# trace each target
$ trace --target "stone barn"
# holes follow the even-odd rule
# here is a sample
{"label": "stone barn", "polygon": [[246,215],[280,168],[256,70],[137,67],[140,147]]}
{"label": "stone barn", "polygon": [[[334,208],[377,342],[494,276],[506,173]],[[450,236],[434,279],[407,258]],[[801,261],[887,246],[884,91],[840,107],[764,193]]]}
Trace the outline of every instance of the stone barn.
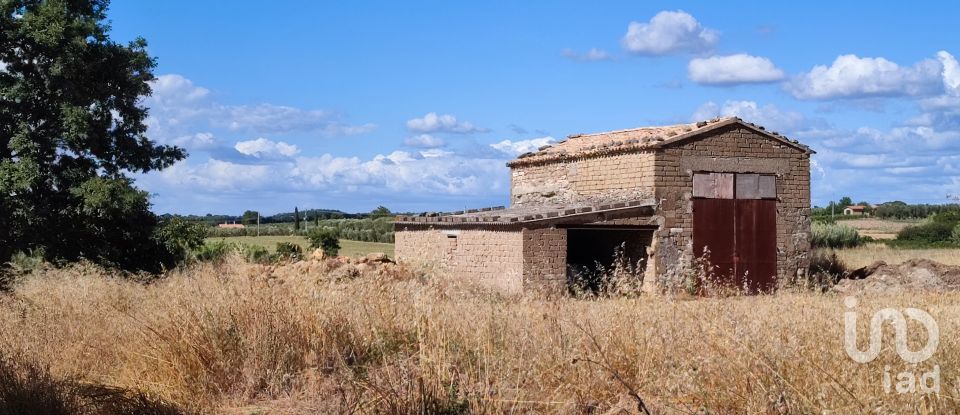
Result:
{"label": "stone barn", "polygon": [[528,290],[565,291],[574,270],[597,264],[610,264],[618,247],[622,257],[643,268],[643,288],[652,292],[663,288],[700,258],[708,258],[718,278],[756,292],[773,290],[778,283],[806,275],[810,245],[810,148],[740,118],[723,118],[695,123],[573,135],[560,142],[523,155],[507,164],[511,171],[510,206],[454,212],[448,214],[428,213],[397,217],[395,225],[396,256],[399,261],[426,265],[510,294]]}

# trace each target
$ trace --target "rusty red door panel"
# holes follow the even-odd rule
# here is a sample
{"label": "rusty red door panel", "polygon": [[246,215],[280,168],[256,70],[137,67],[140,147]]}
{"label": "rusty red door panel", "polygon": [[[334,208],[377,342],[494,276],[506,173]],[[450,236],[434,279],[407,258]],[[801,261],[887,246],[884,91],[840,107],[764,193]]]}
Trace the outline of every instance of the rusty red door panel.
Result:
{"label": "rusty red door panel", "polygon": [[732,282],[732,278],[736,273],[735,250],[735,235],[736,199],[693,199],[693,239],[694,255],[698,258],[702,257],[705,250],[709,250],[709,262],[714,268],[715,276],[722,282]]}
{"label": "rusty red door panel", "polygon": [[735,280],[738,286],[747,288],[750,292],[771,291],[776,283],[777,265],[776,236],[776,200],[748,199],[737,199],[735,226],[736,230],[735,240],[736,272]]}

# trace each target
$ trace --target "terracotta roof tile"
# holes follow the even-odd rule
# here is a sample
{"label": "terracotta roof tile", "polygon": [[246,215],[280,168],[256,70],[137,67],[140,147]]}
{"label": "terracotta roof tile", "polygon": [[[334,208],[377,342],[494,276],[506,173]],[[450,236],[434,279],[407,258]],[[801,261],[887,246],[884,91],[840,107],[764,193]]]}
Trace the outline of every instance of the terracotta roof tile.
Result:
{"label": "terracotta roof tile", "polygon": [[761,126],[744,122],[736,117],[725,117],[693,123],[662,126],[653,126],[587,134],[575,134],[553,145],[541,147],[537,152],[525,153],[509,163],[508,166],[528,164],[610,153],[654,148],[665,142],[670,142],[687,137],[695,136],[702,130],[711,129],[720,124],[729,124],[735,122],[740,122],[760,132],[790,144],[805,151],[810,149],[776,133],[767,131]]}

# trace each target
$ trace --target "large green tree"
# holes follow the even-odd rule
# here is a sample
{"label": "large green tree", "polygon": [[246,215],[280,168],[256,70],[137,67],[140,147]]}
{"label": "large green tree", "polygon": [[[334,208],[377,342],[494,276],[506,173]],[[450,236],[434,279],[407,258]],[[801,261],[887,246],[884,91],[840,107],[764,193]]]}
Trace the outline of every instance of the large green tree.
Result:
{"label": "large green tree", "polygon": [[49,260],[73,260],[84,258],[129,269],[155,270],[160,266],[163,243],[157,239],[158,218],[149,209],[148,194],[136,189],[127,175],[163,169],[187,156],[182,149],[156,144],[145,136],[147,111],[141,100],[149,94],[155,60],[146,52],[146,41],[140,38],[124,45],[111,40],[106,15],[108,0],[0,0],[0,263],[6,262],[14,251],[41,251]]}

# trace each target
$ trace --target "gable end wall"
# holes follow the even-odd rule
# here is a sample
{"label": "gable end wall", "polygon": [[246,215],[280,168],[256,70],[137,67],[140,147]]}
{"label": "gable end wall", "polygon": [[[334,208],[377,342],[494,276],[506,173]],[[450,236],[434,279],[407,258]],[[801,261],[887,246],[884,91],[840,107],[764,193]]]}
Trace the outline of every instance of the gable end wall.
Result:
{"label": "gable end wall", "polygon": [[660,149],[655,156],[655,197],[661,201],[662,226],[657,233],[656,267],[658,275],[666,275],[670,268],[692,259],[692,174],[697,171],[776,174],[777,178],[777,222],[778,280],[788,281],[805,274],[809,266],[810,228],[809,154],[736,125],[716,131],[709,135]]}

